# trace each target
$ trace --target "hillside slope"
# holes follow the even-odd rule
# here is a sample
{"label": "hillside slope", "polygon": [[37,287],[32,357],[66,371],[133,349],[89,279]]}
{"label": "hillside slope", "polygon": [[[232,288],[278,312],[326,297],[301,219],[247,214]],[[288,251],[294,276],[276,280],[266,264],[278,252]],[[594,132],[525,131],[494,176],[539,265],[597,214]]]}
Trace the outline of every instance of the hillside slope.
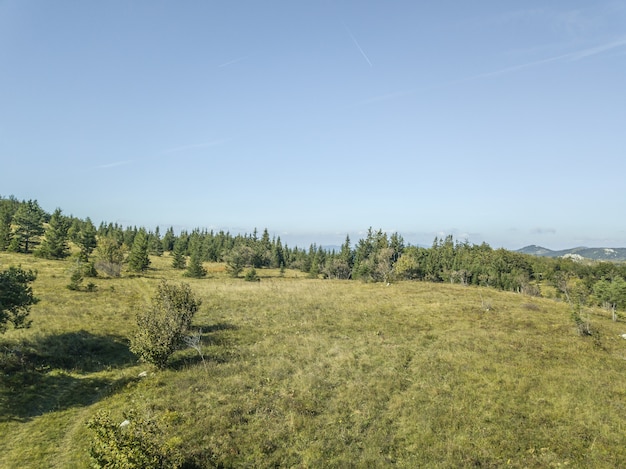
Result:
{"label": "hillside slope", "polygon": [[27,331],[10,331],[0,338],[6,366],[9,350],[22,349],[26,361],[4,371],[0,379],[0,433],[3,437],[0,467],[49,468],[87,467],[90,435],[85,423],[103,408],[119,423],[130,408],[146,418],[165,419],[167,439],[181,451],[190,467],[504,467],[624,467],[626,463],[626,435],[621,431],[626,395],[622,380],[626,372],[626,323],[613,321],[603,310],[587,310],[595,336],[577,336],[568,305],[551,300],[458,285],[406,282],[391,285],[296,278],[296,272],[260,271],[260,283],[227,278],[221,265],[208,265],[209,279],[185,280],[204,302],[194,322],[202,331],[202,359],[194,349],[177,352],[167,370],[158,371],[137,363],[128,350],[127,338],[134,332],[134,312],[145,306],[160,279],[181,282],[180,272],[170,269],[171,257],[153,258],[152,269],[145,276],[95,280],[96,293],[68,291],[70,262],[45,261],[28,256],[0,254],[1,265],[18,264],[40,272],[33,289],[42,300],[32,310],[33,328]]}
{"label": "hillside slope", "polygon": [[575,256],[573,257],[579,256],[586,259],[601,261],[612,261],[619,262],[626,261],[626,248],[597,248],[579,247],[563,250],[554,251],[540,246],[530,245],[517,250],[517,252],[538,256],[550,257],[554,257]]}

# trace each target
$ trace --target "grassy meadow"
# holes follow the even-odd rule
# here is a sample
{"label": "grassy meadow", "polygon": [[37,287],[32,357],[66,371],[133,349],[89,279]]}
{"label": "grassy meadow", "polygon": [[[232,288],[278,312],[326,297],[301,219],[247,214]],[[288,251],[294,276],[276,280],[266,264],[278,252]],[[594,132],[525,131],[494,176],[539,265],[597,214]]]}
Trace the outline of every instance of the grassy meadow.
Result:
{"label": "grassy meadow", "polygon": [[[72,261],[50,261],[18,254],[0,253],[0,269],[15,265],[39,271],[32,288],[41,301],[31,309],[32,328],[9,331],[0,337],[0,468],[88,468],[91,432],[85,424],[99,409],[106,409],[121,423],[125,410],[168,420],[168,435],[187,457],[189,467],[455,468],[460,467],[626,467],[626,355],[625,322],[613,322],[605,310],[589,309],[593,337],[579,337],[567,303],[484,288],[417,282],[386,284],[311,279],[293,271],[258,270],[260,283],[228,278],[220,264],[207,264],[207,279],[185,279],[171,267],[170,255],[155,258],[146,275],[92,279],[98,288],[93,292],[67,290]],[[192,348],[175,353],[165,371],[137,362],[127,346],[135,328],[135,312],[147,306],[159,280],[188,283],[203,302],[193,324],[202,329],[202,356]]]}

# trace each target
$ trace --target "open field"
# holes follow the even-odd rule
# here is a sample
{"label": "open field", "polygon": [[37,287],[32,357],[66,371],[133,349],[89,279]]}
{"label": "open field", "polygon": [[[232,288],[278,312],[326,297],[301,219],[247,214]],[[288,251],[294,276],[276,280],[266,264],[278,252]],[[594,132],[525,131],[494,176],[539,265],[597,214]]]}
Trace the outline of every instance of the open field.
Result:
{"label": "open field", "polygon": [[[278,271],[259,270],[260,283],[228,278],[219,264],[208,265],[208,279],[183,279],[180,272],[170,268],[171,257],[152,258],[152,269],[142,277],[95,278],[96,292],[68,291],[70,261],[49,261],[18,254],[0,253],[0,268],[21,264],[40,273],[32,287],[41,301],[31,309],[32,328],[0,335],[2,370],[0,377],[0,467],[41,468],[88,468],[91,432],[85,424],[100,409],[107,409],[121,423],[124,411],[135,408],[139,414],[167,418],[171,435],[188,459],[190,467],[608,467],[626,467],[626,434],[622,429],[626,411],[626,357],[625,322],[612,322],[605,310],[590,310],[593,337],[578,337],[568,304],[483,288],[421,282],[403,282],[391,285],[310,279],[289,271],[281,278]],[[134,312],[145,307],[161,278],[189,283],[203,303],[193,323],[202,329],[203,359],[192,349],[177,352],[164,372],[138,363],[128,348],[128,338],[134,333]],[[148,371],[147,378],[137,378],[141,371]]]}

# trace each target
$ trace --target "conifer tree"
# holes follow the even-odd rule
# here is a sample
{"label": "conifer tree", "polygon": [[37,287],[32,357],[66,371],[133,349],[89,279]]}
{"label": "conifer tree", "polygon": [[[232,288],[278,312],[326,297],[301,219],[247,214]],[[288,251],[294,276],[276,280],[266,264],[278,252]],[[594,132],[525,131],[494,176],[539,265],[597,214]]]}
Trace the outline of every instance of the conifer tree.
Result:
{"label": "conifer tree", "polygon": [[200,246],[196,245],[193,249],[190,258],[189,264],[186,271],[184,275],[191,278],[201,278],[205,277],[207,273],[202,264],[202,258]]}
{"label": "conifer tree", "polygon": [[13,217],[14,213],[9,204],[5,203],[0,203],[0,251],[4,251],[8,249],[11,241],[11,224]]}
{"label": "conifer tree", "polygon": [[135,235],[128,259],[128,269],[134,272],[142,272],[146,270],[150,263],[148,252],[148,237],[144,228],[140,228]]}
{"label": "conifer tree", "polygon": [[30,306],[40,301],[33,294],[31,284],[36,278],[36,273],[32,271],[25,271],[18,267],[11,267],[7,270],[0,272],[0,334],[4,333],[7,328],[7,323],[11,323],[15,328],[30,327],[30,322],[28,318]]}
{"label": "conifer tree", "polygon": [[45,235],[40,248],[39,252],[42,257],[53,259],[61,259],[67,257],[69,253],[68,239],[69,221],[62,213],[61,209],[57,208],[53,213],[51,217],[48,225],[45,231]]}
{"label": "conifer tree", "polygon": [[80,249],[79,258],[82,262],[89,263],[89,257],[97,245],[96,228],[88,216],[84,222],[77,237],[77,243]]}
{"label": "conifer tree", "polygon": [[161,256],[163,253],[163,247],[159,227],[157,226],[154,233],[149,233],[149,253],[156,256]]}
{"label": "conifer tree", "polygon": [[21,203],[14,216],[12,222],[15,226],[11,241],[10,250],[17,252],[29,253],[34,246],[38,243],[39,238],[44,232],[44,224],[45,212],[41,209],[36,200],[30,200]]}
{"label": "conifer tree", "polygon": [[172,267],[176,269],[185,269],[186,265],[186,243],[182,237],[179,237],[174,244],[172,254],[173,258]]}
{"label": "conifer tree", "polygon": [[173,227],[169,227],[171,228],[168,228],[162,240],[162,247],[163,251],[172,251],[176,240],[174,233]]}

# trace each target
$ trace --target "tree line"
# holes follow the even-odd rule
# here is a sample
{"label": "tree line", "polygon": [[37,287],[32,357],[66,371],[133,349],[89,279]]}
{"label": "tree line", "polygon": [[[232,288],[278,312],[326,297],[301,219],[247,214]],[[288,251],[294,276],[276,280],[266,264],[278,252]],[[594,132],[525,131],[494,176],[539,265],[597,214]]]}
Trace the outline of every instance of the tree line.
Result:
{"label": "tree line", "polygon": [[626,307],[626,265],[607,262],[577,262],[571,259],[538,257],[502,249],[494,249],[485,243],[479,245],[456,241],[451,236],[435,238],[431,247],[414,246],[406,243],[400,234],[369,229],[365,237],[352,244],[349,235],[338,250],[329,250],[314,243],[307,248],[291,247],[282,243],[280,237],[270,236],[266,227],[260,235],[256,229],[250,234],[235,234],[198,228],[176,234],[171,226],[162,234],[158,226],[154,230],[103,222],[96,227],[89,218],[83,219],[65,215],[59,207],[51,214],[45,212],[36,200],[20,201],[12,197],[0,198],[0,250],[27,253],[51,259],[62,259],[72,255],[76,257],[75,285],[78,289],[83,278],[100,275],[119,276],[124,270],[134,273],[141,273],[150,267],[150,256],[170,255],[173,268],[179,269],[184,276],[199,278],[206,276],[204,262],[223,262],[231,276],[238,277],[246,270],[246,278],[255,278],[256,269],[272,268],[298,270],[313,278],[341,279],[388,283],[399,280],[413,280],[483,286],[539,296],[541,285],[551,285],[558,296],[591,304],[603,305],[615,312]]}

